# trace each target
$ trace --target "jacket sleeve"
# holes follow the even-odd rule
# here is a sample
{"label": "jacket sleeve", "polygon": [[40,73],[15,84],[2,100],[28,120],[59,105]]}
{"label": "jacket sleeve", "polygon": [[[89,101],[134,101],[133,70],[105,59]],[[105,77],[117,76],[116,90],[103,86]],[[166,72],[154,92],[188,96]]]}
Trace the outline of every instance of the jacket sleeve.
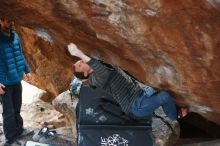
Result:
{"label": "jacket sleeve", "polygon": [[5,66],[3,58],[2,49],[0,49],[0,83],[2,83],[4,81],[5,77],[4,78],[5,74],[4,76],[5,72],[4,67]]}
{"label": "jacket sleeve", "polygon": [[30,73],[30,68],[27,62],[23,53],[23,49],[21,40],[17,33],[15,33],[17,38],[19,42],[19,44],[20,50],[24,60],[25,64],[25,69],[24,70],[26,74],[29,73]]}

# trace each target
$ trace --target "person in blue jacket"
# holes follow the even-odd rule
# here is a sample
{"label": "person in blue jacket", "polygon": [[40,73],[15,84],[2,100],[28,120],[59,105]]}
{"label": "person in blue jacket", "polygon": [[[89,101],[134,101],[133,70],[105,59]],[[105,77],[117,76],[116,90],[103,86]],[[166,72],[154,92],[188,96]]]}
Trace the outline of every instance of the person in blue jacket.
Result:
{"label": "person in blue jacket", "polygon": [[16,137],[20,136],[25,131],[23,127],[23,120],[20,114],[21,107],[22,103],[22,88],[21,81],[23,78],[24,72],[28,81],[32,80],[31,79],[30,69],[22,52],[21,40],[17,34],[14,29],[14,22],[8,20],[1,17],[0,22],[0,91],[1,101],[3,108],[3,114],[2,112],[3,120],[3,128],[6,139],[5,145],[13,145],[16,141]]}

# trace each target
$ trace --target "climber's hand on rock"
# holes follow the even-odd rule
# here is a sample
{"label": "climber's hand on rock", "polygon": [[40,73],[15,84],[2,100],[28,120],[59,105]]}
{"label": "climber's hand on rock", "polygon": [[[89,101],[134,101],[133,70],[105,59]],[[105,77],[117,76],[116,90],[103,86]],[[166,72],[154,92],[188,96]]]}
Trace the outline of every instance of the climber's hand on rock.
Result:
{"label": "climber's hand on rock", "polygon": [[81,50],[79,50],[77,46],[75,44],[71,43],[68,45],[68,50],[71,55],[74,56],[81,58],[84,54]]}
{"label": "climber's hand on rock", "polygon": [[91,58],[86,55],[80,50],[78,48],[74,43],[70,43],[67,47],[69,48],[67,48],[69,52],[69,53],[73,56],[79,57],[80,58],[86,62],[88,62],[90,59]]}

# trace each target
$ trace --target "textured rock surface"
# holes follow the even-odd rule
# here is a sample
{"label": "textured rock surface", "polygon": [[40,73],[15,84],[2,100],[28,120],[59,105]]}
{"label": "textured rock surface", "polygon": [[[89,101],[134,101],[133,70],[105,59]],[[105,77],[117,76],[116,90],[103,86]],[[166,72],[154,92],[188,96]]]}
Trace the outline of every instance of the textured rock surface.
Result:
{"label": "textured rock surface", "polygon": [[76,116],[75,109],[78,102],[78,98],[74,97],[71,97],[70,92],[67,91],[62,93],[54,99],[52,103],[57,111],[58,111],[64,115],[70,124],[72,128],[72,132],[75,138],[76,138],[77,134],[76,133]]}
{"label": "textured rock surface", "polygon": [[49,97],[57,95],[66,88],[71,76],[70,59],[66,54],[65,49],[66,44],[73,41],[89,55],[99,56],[109,63],[116,64],[127,70],[142,82],[149,84],[155,87],[168,89],[177,95],[175,99],[179,103],[187,104],[191,107],[191,111],[196,112],[213,121],[220,124],[220,94],[219,90],[220,82],[220,65],[219,61],[220,49],[220,4],[219,0],[157,0],[79,0],[67,0],[63,1],[59,0],[21,0],[17,1],[13,0],[2,1],[0,7],[0,15],[15,20],[17,26],[29,27],[31,30],[24,28],[17,29],[24,40],[25,52],[34,74],[35,80],[35,84],[47,91],[50,95],[44,100],[49,100]]}

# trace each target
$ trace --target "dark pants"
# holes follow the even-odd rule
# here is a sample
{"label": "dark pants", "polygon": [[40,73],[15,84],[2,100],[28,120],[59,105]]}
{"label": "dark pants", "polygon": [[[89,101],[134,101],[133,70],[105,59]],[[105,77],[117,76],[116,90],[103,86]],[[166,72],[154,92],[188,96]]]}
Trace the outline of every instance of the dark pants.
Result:
{"label": "dark pants", "polygon": [[2,112],[3,120],[3,127],[5,136],[7,140],[14,140],[15,137],[21,133],[22,133],[23,129],[23,120],[20,114],[21,107],[22,103],[22,87],[21,83],[19,83],[15,85],[6,85],[5,89],[4,87],[5,94],[0,96],[2,96],[2,98],[3,114]]}

